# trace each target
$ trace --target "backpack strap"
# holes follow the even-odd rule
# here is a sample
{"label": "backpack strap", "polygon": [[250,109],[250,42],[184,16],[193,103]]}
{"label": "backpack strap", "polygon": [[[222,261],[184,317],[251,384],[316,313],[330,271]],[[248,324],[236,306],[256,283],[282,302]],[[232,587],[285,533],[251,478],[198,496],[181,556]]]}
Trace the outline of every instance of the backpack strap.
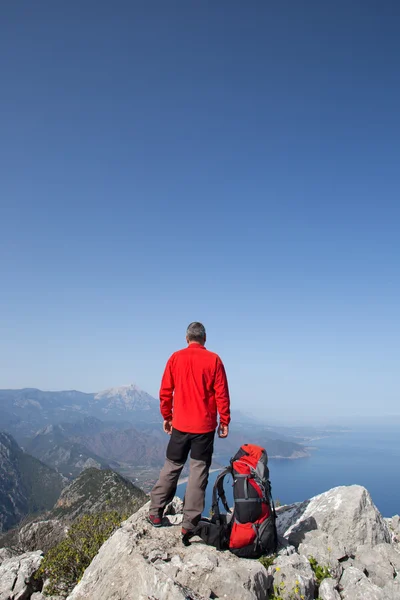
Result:
{"label": "backpack strap", "polygon": [[223,506],[227,512],[230,512],[230,508],[227,502],[225,493],[223,485],[224,480],[227,475],[232,473],[232,467],[227,467],[221,471],[216,480],[213,488],[212,501],[212,510],[213,514],[215,514],[217,518],[220,516],[219,503],[220,499],[223,505]]}

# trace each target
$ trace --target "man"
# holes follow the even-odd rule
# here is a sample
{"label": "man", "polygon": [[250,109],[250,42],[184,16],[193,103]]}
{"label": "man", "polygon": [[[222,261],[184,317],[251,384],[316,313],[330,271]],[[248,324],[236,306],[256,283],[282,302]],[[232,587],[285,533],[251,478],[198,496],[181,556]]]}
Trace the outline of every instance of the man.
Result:
{"label": "man", "polygon": [[151,499],[148,519],[153,526],[158,527],[162,526],[162,517],[165,507],[174,498],[179,477],[190,452],[190,472],[184,500],[184,516],[182,526],[182,536],[188,535],[196,526],[202,514],[204,507],[205,494],[212,457],[217,418],[219,413],[218,436],[225,439],[228,435],[230,418],[230,400],[227,380],[223,363],[218,355],[205,349],[206,335],[205,327],[201,323],[195,322],[188,326],[186,334],[187,348],[174,353],[168,361],[163,375],[160,392],[160,409],[164,421],[163,428],[171,437],[167,448],[165,464],[161,471],[160,476],[151,493]]}

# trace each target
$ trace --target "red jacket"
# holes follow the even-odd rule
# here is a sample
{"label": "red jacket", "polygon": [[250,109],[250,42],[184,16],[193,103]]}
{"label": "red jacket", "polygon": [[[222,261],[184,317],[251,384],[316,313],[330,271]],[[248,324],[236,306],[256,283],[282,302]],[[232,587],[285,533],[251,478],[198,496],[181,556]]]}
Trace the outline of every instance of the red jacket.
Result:
{"label": "red jacket", "polygon": [[188,433],[206,433],[214,430],[217,426],[217,413],[219,413],[221,424],[228,425],[230,421],[230,402],[228,386],[224,365],[218,355],[209,351],[199,343],[191,343],[188,347],[173,354],[167,363],[162,380],[160,391],[160,409],[164,420],[172,420],[172,424],[175,429]]}

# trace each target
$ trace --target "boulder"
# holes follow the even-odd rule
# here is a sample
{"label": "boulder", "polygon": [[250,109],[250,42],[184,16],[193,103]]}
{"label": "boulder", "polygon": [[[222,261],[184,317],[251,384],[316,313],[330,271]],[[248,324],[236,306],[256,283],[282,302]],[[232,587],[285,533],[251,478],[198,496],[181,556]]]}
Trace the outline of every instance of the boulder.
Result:
{"label": "boulder", "polygon": [[218,552],[213,548],[205,545],[196,537],[188,548],[182,545],[180,527],[182,519],[182,501],[176,499],[166,512],[167,516],[164,520],[164,527],[155,530],[146,520],[149,505],[146,505],[126,521],[122,525],[101,548],[99,552],[85,572],[82,579],[69,596],[69,600],[86,600],[91,597],[100,600],[122,599],[127,600],[147,600],[152,597],[161,600],[181,600],[188,598],[199,600],[215,597],[233,600],[266,600],[272,582],[271,578],[259,561],[239,559],[229,552]]}
{"label": "boulder", "polygon": [[40,551],[23,554],[19,556],[9,558],[3,561],[0,567],[0,600],[27,600],[31,597],[32,593],[39,590],[42,583],[34,578],[34,574],[39,567],[43,557],[43,555]]}
{"label": "boulder", "polygon": [[382,588],[384,587],[400,574],[400,552],[391,544],[384,543],[373,546],[367,545],[359,546],[356,551],[356,555],[353,562],[354,566],[363,571],[374,584]]}
{"label": "boulder", "polygon": [[45,553],[51,548],[60,542],[65,536],[68,528],[59,521],[54,519],[29,523],[21,528],[18,534],[19,544],[24,551],[29,551],[40,550]]}
{"label": "boulder", "polygon": [[292,505],[286,510],[278,513],[278,523],[279,533],[299,549],[300,553],[308,556],[318,554],[317,560],[322,564],[332,561],[334,567],[335,561],[354,554],[358,546],[365,544],[375,545],[381,543],[391,543],[391,537],[388,526],[373,503],[369,493],[364,487],[357,485],[336,487],[301,504]]}
{"label": "boulder", "polygon": [[304,557],[295,553],[288,556],[279,556],[268,570],[268,574],[273,578],[273,588],[275,595],[285,600],[289,600],[293,598],[304,598],[304,600],[313,600],[316,587],[315,577],[308,560]]}
{"label": "boulder", "polygon": [[314,535],[307,543],[300,544],[297,551],[303,556],[310,558],[314,558],[317,562],[317,563],[323,567],[328,567],[331,573],[335,578],[339,578],[343,570],[343,566],[335,556],[338,556],[332,550],[327,536]]}
{"label": "boulder", "polygon": [[319,600],[341,600],[340,595],[336,588],[337,588],[337,583],[334,579],[330,578],[325,578],[322,582],[319,587],[319,592],[318,594]]}
{"label": "boulder", "polygon": [[360,570],[355,567],[351,566],[345,569],[339,583],[340,594],[342,600],[388,600],[383,590],[368,580],[367,576]]}

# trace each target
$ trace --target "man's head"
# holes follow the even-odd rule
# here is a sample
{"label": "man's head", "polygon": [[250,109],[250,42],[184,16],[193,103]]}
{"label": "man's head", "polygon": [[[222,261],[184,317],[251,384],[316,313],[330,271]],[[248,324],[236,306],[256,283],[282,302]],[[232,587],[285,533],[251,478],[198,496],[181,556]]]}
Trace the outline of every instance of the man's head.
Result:
{"label": "man's head", "polygon": [[198,322],[192,322],[188,327],[186,333],[186,339],[188,344],[195,342],[204,345],[206,341],[206,331],[204,325]]}

